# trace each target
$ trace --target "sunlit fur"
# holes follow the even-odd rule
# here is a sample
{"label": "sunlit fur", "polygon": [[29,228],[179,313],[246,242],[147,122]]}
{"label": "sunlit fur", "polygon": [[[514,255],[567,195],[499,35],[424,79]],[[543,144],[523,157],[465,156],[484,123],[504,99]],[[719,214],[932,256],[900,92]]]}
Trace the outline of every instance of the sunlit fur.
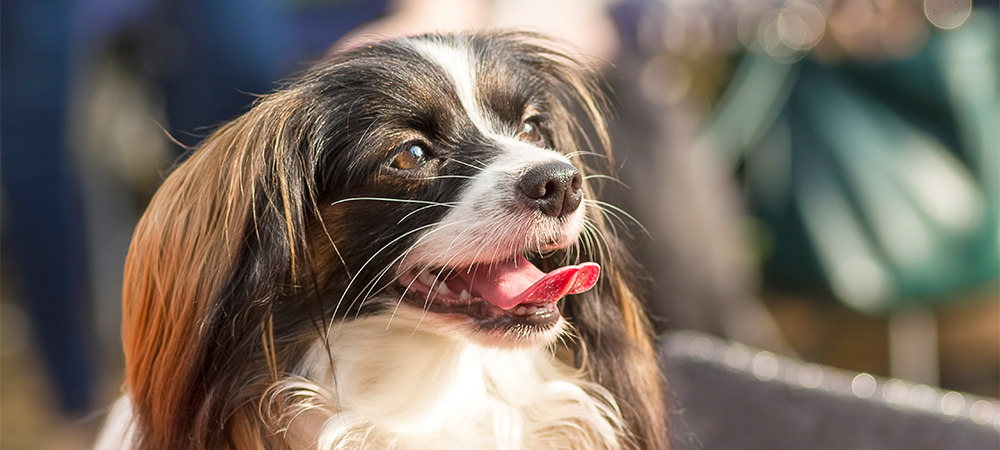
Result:
{"label": "sunlit fur", "polygon": [[412,307],[391,317],[376,315],[336,324],[330,342],[335,366],[327,364],[328,346],[318,343],[303,362],[312,366],[299,368],[303,381],[291,381],[288,386],[277,386],[319,407],[301,414],[293,407],[282,411],[299,417],[286,421],[296,438],[306,435],[302,441],[318,440],[320,448],[354,449],[361,448],[440,449],[581,449],[620,448],[618,442],[622,424],[610,393],[585,379],[582,373],[557,361],[545,347],[513,349],[484,348],[436,329]]}
{"label": "sunlit fur", "polygon": [[[221,127],[166,179],[138,225],[126,263],[123,336],[126,356],[126,396],[115,406],[99,448],[188,449],[320,448],[471,449],[666,449],[667,441],[661,377],[652,348],[647,321],[629,286],[628,261],[606,219],[621,213],[595,199],[592,181],[611,166],[601,96],[589,71],[538,36],[518,32],[464,35],[432,35],[375,43],[330,56],[275,93],[261,98],[248,113]],[[586,261],[600,262],[603,272],[596,288],[560,301],[563,320],[545,332],[524,329],[480,330],[467,320],[425,311],[401,300],[407,288],[396,281],[406,267],[481,262],[524,252],[544,271]],[[569,161],[584,173],[584,207],[558,219],[503,213],[512,196],[498,187],[529,164],[550,160]],[[414,139],[428,142],[434,161],[407,172],[389,167],[395,151]],[[530,112],[544,119],[546,140],[534,144],[518,140],[518,126]]]}

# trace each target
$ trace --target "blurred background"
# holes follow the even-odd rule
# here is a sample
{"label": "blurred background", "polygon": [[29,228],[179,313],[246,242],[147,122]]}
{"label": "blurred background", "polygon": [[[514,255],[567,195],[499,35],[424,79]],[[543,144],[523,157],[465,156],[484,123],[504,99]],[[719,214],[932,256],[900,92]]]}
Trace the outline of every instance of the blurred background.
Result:
{"label": "blurred background", "polygon": [[[615,103],[614,139],[620,182],[601,187],[636,220],[621,215],[614,223],[648,269],[647,295],[658,331],[696,330],[792,358],[994,398],[1000,396],[1000,32],[997,1],[929,0],[379,0],[49,0],[4,0],[0,5],[0,264],[0,448],[88,449],[108,404],[121,392],[120,307],[121,273],[132,229],[154,190],[185,151],[225,121],[245,111],[254,99],[329,51],[336,41],[495,26],[537,30],[563,39],[572,52],[602,68]],[[996,422],[1000,408],[985,402],[980,417]]]}

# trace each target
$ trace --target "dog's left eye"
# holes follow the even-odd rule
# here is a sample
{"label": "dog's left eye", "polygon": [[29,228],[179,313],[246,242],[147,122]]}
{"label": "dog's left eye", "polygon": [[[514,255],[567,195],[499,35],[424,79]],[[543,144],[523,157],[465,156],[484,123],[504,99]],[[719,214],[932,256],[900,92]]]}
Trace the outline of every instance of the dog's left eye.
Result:
{"label": "dog's left eye", "polygon": [[537,118],[529,118],[522,123],[518,138],[526,142],[534,144],[543,144],[543,138],[541,126]]}
{"label": "dog's left eye", "polygon": [[429,156],[427,151],[424,146],[419,143],[413,142],[404,145],[402,149],[392,158],[391,167],[402,170],[410,170],[418,168],[426,163]]}

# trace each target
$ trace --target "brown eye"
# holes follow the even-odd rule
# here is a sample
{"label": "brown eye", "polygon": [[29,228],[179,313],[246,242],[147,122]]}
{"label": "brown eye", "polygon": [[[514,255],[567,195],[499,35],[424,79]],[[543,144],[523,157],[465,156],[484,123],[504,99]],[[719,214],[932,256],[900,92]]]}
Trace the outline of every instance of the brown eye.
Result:
{"label": "brown eye", "polygon": [[543,138],[540,125],[537,119],[532,118],[527,120],[522,123],[518,138],[526,142],[534,144],[540,144],[543,142]]}
{"label": "brown eye", "polygon": [[407,144],[404,149],[396,154],[392,161],[391,166],[397,169],[405,170],[409,170],[417,168],[421,166],[427,162],[427,152],[422,145],[415,143]]}

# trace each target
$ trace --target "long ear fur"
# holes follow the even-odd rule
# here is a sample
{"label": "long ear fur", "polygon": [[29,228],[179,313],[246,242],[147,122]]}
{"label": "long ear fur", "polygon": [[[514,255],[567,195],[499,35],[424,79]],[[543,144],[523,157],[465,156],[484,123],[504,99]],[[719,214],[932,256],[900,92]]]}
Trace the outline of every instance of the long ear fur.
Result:
{"label": "long ear fur", "polygon": [[[595,204],[589,204],[589,215],[597,235],[591,238],[601,241],[581,250],[592,260],[601,262],[604,272],[600,284],[590,291],[565,299],[564,312],[576,328],[581,344],[576,350],[577,363],[582,364],[590,378],[608,389],[618,401],[619,406],[633,436],[632,449],[669,449],[667,435],[668,421],[664,399],[665,381],[661,373],[652,343],[653,337],[650,324],[640,301],[630,288],[634,282],[627,274],[634,273],[633,260],[610,228],[602,208]],[[580,167],[606,167],[605,171],[589,168],[590,173],[608,172],[612,176],[615,167],[606,122],[608,107],[595,74],[558,51],[548,50],[547,40],[537,36],[516,34],[539,48],[525,53],[539,57],[543,71],[552,75],[550,80],[570,116],[579,118],[566,129],[557,131],[557,138],[568,141],[565,147],[579,150],[574,158]],[[594,192],[591,181],[584,181],[586,192]],[[583,158],[589,154],[599,158]]]}
{"label": "long ear fur", "polygon": [[261,99],[253,110],[218,130],[164,182],[137,226],[126,262],[123,295],[123,337],[126,359],[126,386],[136,411],[137,447],[147,449],[220,448],[253,448],[266,441],[253,415],[262,392],[283,370],[289,352],[275,354],[274,329],[292,326],[275,320],[274,297],[289,288],[285,284],[303,270],[304,223],[315,191],[312,184],[315,161],[291,145],[309,141],[308,112],[297,111],[296,93],[286,91]]}

